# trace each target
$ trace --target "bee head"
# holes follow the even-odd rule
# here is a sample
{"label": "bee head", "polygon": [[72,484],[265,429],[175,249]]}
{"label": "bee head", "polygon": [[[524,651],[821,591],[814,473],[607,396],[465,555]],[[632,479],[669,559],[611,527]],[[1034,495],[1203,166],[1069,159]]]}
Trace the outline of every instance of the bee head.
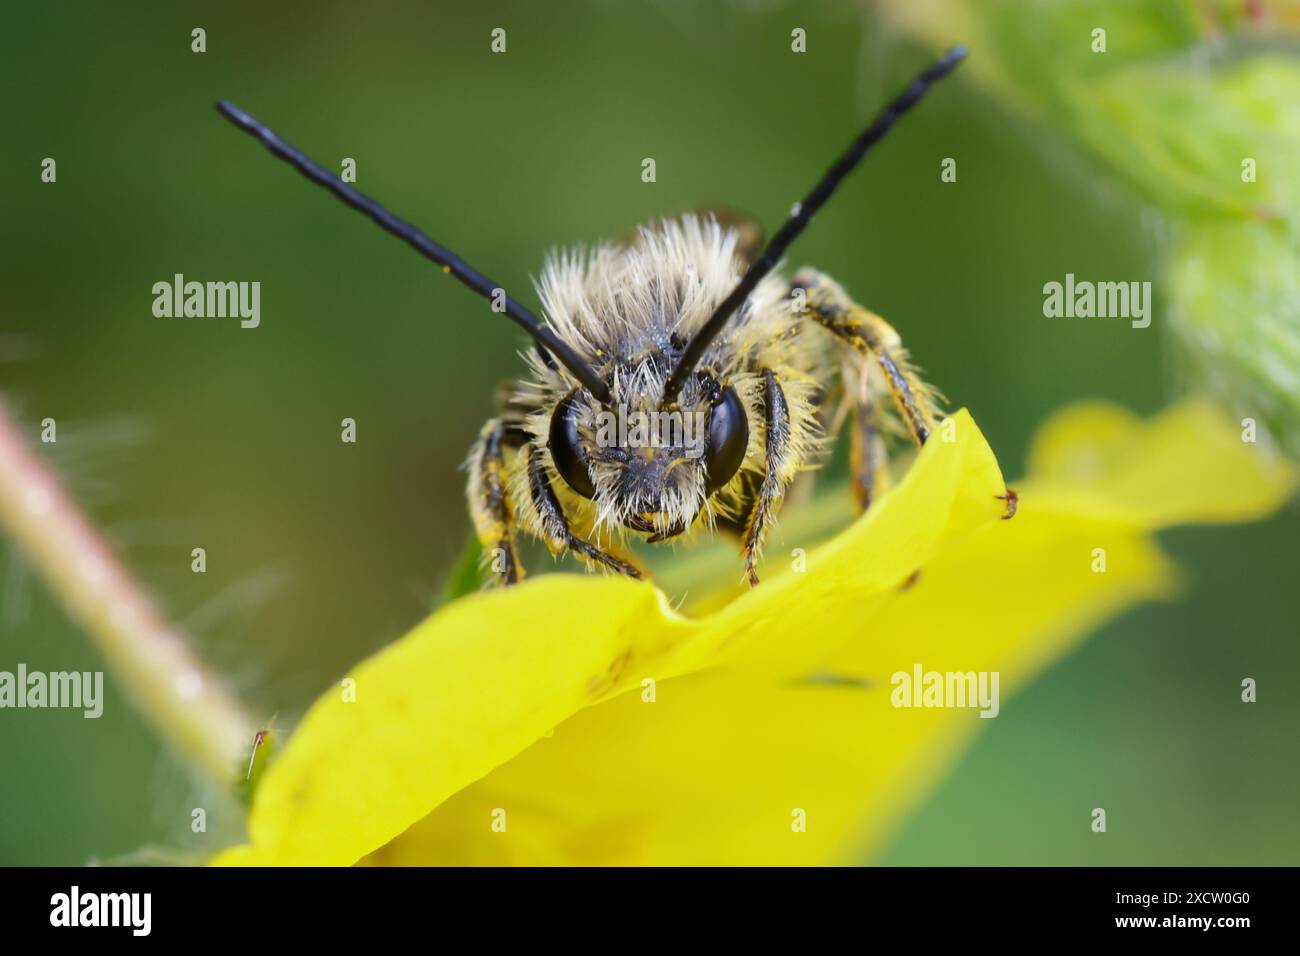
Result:
{"label": "bee head", "polygon": [[548,446],[557,471],[571,490],[595,503],[602,522],[649,534],[654,541],[679,535],[691,526],[709,498],[733,479],[745,459],[750,431],[745,405],[733,387],[719,383],[709,372],[701,372],[673,405],[661,409],[662,378],[649,362],[628,377],[626,388],[614,387],[615,400],[606,406],[594,401],[581,389],[572,392],[556,406],[550,421]]}

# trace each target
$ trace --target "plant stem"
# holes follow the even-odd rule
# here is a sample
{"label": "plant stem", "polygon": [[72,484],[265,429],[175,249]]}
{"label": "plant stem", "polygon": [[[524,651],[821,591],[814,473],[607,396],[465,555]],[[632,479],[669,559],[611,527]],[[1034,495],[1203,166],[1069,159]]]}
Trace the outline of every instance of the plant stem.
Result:
{"label": "plant stem", "polygon": [[82,624],[107,659],[110,668],[143,716],[199,771],[223,786],[237,781],[256,727],[224,687],[195,657],[183,636],[170,624],[79,509],[50,467],[28,447],[21,433],[0,404],[0,528],[13,538],[72,616]]}

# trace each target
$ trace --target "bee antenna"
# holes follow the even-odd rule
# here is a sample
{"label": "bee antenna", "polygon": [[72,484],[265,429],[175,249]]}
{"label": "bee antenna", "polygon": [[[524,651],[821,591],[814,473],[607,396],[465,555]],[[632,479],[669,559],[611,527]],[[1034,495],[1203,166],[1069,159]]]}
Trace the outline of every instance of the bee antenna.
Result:
{"label": "bee antenna", "polygon": [[216,104],[218,112],[237,127],[258,139],[275,156],[288,162],[307,178],[328,190],[348,205],[367,215],[384,230],[406,242],[422,255],[439,265],[446,272],[482,297],[492,300],[503,298],[505,314],[532,335],[540,350],[555,356],[600,402],[608,401],[608,389],[586,362],[530,311],[507,294],[499,286],[417,228],[394,215],[377,202],[363,194],[317,164],[298,150],[283,141],[275,132],[228,101],[221,101]]}
{"label": "bee antenna", "polygon": [[717,307],[711,316],[690,342],[665,386],[662,401],[666,404],[673,400],[711,342],[721,331],[732,315],[766,276],[773,270],[793,241],[806,229],[814,215],[862,160],[871,147],[883,139],[902,115],[919,102],[932,85],[952,71],[966,57],[967,49],[959,44],[919,74],[907,89],[886,106],[800,203],[796,205],[790,217],[769,242],[732,291]]}

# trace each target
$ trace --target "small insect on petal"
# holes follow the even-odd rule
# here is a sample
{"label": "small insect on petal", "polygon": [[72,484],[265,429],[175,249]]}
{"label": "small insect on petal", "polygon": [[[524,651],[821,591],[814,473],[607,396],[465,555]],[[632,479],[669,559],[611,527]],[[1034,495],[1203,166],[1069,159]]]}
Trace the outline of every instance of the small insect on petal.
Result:
{"label": "small insect on petal", "polygon": [[1015,517],[1018,511],[1019,495],[1009,487],[1004,495],[996,496],[998,499],[1006,502],[1006,510],[1001,520],[1009,520]]}

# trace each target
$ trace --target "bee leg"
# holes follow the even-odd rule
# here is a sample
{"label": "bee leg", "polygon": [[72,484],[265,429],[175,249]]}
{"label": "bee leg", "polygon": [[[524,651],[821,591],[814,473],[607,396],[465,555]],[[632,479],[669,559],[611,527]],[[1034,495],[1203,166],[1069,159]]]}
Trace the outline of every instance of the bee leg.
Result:
{"label": "bee leg", "polygon": [[933,428],[932,391],[919,377],[911,365],[897,333],[884,319],[854,302],[834,280],[816,270],[805,268],[796,273],[791,284],[792,292],[804,291],[807,310],[811,317],[878,370],[893,402],[917,445],[925,443]]}
{"label": "bee leg", "polygon": [[887,415],[881,403],[888,400],[888,392],[880,378],[878,370],[868,364],[856,353],[845,347],[842,362],[840,381],[843,393],[839,408],[824,426],[828,434],[838,433],[848,419],[849,457],[851,489],[860,511],[866,511],[872,502],[891,486],[885,439],[886,435],[897,428],[892,418]]}
{"label": "bee leg", "polygon": [[791,432],[789,410],[784,393],[776,377],[770,370],[763,369],[764,389],[765,459],[764,476],[746,521],[743,533],[743,549],[746,577],[751,587],[759,584],[755,566],[760,556],[764,539],[776,507],[779,503],[793,475],[794,470],[791,452]]}
{"label": "bee leg", "polygon": [[879,413],[871,398],[864,396],[854,403],[850,434],[850,468],[852,476],[852,491],[861,511],[866,511],[874,499],[888,489],[890,481],[885,445],[878,418]]}
{"label": "bee leg", "polygon": [[470,513],[475,527],[476,535],[496,575],[495,582],[510,586],[522,579],[524,572],[517,558],[514,538],[515,525],[507,492],[506,470],[504,450],[511,441],[511,433],[503,419],[493,419],[485,425],[470,454],[468,469],[470,474],[467,492]]}
{"label": "bee leg", "polygon": [[603,566],[631,578],[640,579],[646,576],[642,570],[628,561],[601,549],[572,531],[551,483],[551,479],[540,449],[529,444],[525,449],[527,456],[527,482],[532,507],[547,544],[553,552],[570,551],[585,561]]}

